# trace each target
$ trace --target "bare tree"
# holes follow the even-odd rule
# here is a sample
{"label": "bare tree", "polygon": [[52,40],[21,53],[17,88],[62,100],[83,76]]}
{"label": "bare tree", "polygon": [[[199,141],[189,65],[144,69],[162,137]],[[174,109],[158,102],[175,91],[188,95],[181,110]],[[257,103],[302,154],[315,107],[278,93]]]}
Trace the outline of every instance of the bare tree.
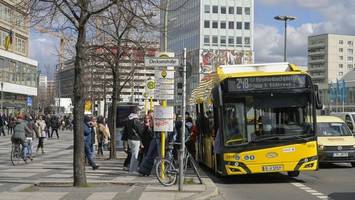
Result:
{"label": "bare tree", "polygon": [[85,186],[87,183],[85,172],[84,138],[83,118],[84,114],[84,103],[85,97],[83,91],[84,82],[83,78],[83,71],[85,63],[86,40],[88,23],[91,17],[97,15],[111,7],[113,5],[122,3],[121,1],[115,0],[104,0],[100,1],[84,0],[32,0],[27,2],[32,17],[33,23],[45,23],[51,26],[62,28],[68,28],[73,32],[76,37],[75,47],[74,72],[75,70],[74,89],[74,149],[73,164],[74,182],[74,186]]}
{"label": "bare tree", "polygon": [[116,128],[116,121],[117,111],[116,106],[120,96],[121,91],[124,87],[133,77],[136,69],[134,64],[130,69],[123,67],[123,63],[139,60],[137,54],[144,54],[145,49],[152,44],[146,41],[156,41],[156,38],[153,33],[156,26],[154,17],[156,17],[156,13],[151,12],[152,8],[156,7],[156,3],[152,1],[131,0],[129,1],[123,1],[119,4],[113,6],[99,16],[98,15],[100,23],[95,23],[97,30],[101,32],[100,37],[104,37],[103,42],[92,46],[94,50],[94,56],[97,60],[100,63],[107,66],[112,71],[112,105],[110,109],[109,125],[111,132],[111,138],[110,159],[116,159],[116,140],[115,136]]}

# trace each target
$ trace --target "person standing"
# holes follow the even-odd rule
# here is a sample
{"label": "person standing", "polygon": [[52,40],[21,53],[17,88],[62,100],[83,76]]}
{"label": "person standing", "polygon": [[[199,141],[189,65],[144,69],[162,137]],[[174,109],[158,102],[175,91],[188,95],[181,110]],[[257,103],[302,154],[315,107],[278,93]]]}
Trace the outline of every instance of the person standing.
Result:
{"label": "person standing", "polygon": [[93,126],[92,117],[85,115],[84,118],[84,138],[85,150],[85,154],[90,166],[91,166],[94,171],[100,167],[95,163],[93,156],[92,147],[92,138]]}
{"label": "person standing", "polygon": [[143,130],[143,128],[141,122],[139,121],[137,111],[138,113],[138,109],[137,107],[133,107],[131,112],[129,116],[128,117],[128,121],[125,130],[127,132],[128,146],[130,148],[131,154],[131,158],[130,163],[129,172],[136,172],[138,165],[138,157],[141,144],[141,138]]}
{"label": "person standing", "polygon": [[36,124],[38,135],[38,137],[39,139],[37,148],[36,153],[36,155],[41,147],[42,153],[43,155],[44,153],[44,140],[46,137],[46,123],[44,119],[43,120],[43,116],[39,116],[37,120],[36,119]]}
{"label": "person standing", "polygon": [[58,129],[60,125],[59,122],[59,118],[58,116],[54,114],[54,115],[51,116],[51,120],[50,125],[51,123],[51,130],[52,128],[50,138],[53,138],[53,133],[56,132],[57,139],[59,139]]}
{"label": "person standing", "polygon": [[153,128],[153,124],[152,117],[148,115],[146,115],[144,119],[144,125],[142,137],[142,141],[141,150],[139,158],[139,163],[141,163],[143,159],[147,154],[149,147],[151,141],[154,135]]}
{"label": "person standing", "polygon": [[14,118],[11,114],[9,118],[8,129],[8,135],[12,135],[14,132],[14,128],[16,125],[16,121],[15,116]]}
{"label": "person standing", "polygon": [[107,129],[106,123],[104,117],[100,116],[99,116],[97,120],[97,134],[98,146],[97,155],[99,156],[103,156],[103,146],[105,142],[106,140],[107,142],[110,137],[110,134],[108,128]]}

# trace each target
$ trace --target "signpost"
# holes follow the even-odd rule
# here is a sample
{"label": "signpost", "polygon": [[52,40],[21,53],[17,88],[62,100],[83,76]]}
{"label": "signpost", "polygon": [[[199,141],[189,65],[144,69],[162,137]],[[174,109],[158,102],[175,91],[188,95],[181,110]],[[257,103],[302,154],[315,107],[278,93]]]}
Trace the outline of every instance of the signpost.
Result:
{"label": "signpost", "polygon": [[155,106],[154,107],[154,131],[161,132],[161,131],[165,131],[172,132],[173,130],[173,106],[165,106],[167,107],[157,105]]}

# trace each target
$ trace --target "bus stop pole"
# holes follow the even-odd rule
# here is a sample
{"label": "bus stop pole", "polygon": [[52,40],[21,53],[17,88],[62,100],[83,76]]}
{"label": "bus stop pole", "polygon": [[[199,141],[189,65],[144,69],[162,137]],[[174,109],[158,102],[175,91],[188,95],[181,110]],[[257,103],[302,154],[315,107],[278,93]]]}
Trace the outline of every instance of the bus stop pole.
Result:
{"label": "bus stop pole", "polygon": [[182,129],[180,137],[181,145],[180,144],[179,168],[179,184],[178,189],[179,191],[183,191],[184,175],[184,158],[185,152],[184,154],[185,146],[185,122],[186,102],[186,48],[184,48],[183,56],[183,82],[182,101]]}

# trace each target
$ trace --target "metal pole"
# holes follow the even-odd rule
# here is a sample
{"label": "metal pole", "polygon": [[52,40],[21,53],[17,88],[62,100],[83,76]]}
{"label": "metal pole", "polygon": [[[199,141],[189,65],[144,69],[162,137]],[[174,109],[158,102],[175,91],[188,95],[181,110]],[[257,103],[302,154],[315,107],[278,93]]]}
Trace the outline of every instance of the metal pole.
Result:
{"label": "metal pole", "polygon": [[184,165],[184,158],[185,152],[184,154],[185,146],[185,121],[186,103],[185,99],[186,99],[186,75],[186,48],[184,48],[183,56],[183,83],[182,102],[182,132],[180,140],[181,142],[180,148],[179,165],[179,188],[178,186],[179,191],[183,191],[184,173],[184,169],[183,171]]}
{"label": "metal pole", "polygon": [[1,108],[1,113],[3,113],[3,82],[1,82],[1,106],[0,104]]}
{"label": "metal pole", "polygon": [[285,19],[285,28],[284,32],[285,30],[284,37],[284,62],[288,61],[287,60],[287,19]]}
{"label": "metal pole", "polygon": [[168,25],[168,11],[170,0],[166,0],[166,4],[164,16],[164,32],[163,30],[164,34],[164,51],[167,52],[167,47],[168,47],[167,43],[167,39]]}

